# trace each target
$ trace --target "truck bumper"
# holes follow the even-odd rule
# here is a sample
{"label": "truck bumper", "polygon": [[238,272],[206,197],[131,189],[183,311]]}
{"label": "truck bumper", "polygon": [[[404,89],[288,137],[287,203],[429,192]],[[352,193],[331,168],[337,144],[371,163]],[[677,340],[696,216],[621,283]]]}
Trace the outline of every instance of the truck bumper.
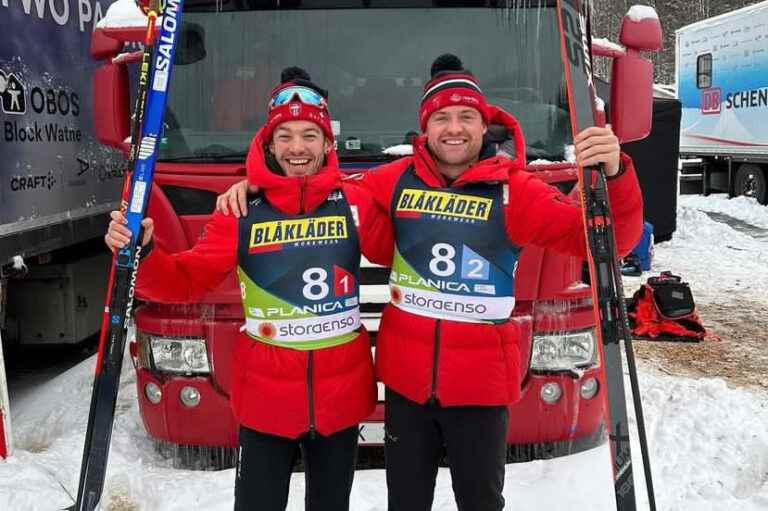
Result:
{"label": "truck bumper", "polygon": [[[510,426],[508,434],[509,452],[508,461],[525,461],[563,456],[593,447],[603,442],[603,390],[602,385],[592,399],[581,398],[580,387],[588,378],[599,378],[599,370],[587,371],[578,378],[568,375],[531,375],[524,386],[522,399],[510,407]],[[145,428],[151,437],[175,444],[236,447],[238,426],[228,405],[228,397],[215,388],[208,377],[186,377],[176,376],[162,380],[148,370],[139,368],[137,372],[137,385],[141,415]],[[360,424],[360,445],[381,446],[384,441],[384,404],[380,401],[369,418]],[[547,404],[541,397],[541,390],[546,383],[557,383],[562,388],[562,397],[553,404]],[[200,403],[190,408],[180,398],[183,387],[193,387],[200,393]],[[157,385],[161,392],[160,401],[155,404],[148,399],[146,389],[149,384]],[[384,399],[380,383],[380,400]]]}
{"label": "truck bumper", "polygon": [[[176,444],[237,447],[238,426],[229,407],[228,397],[215,388],[209,377],[191,377],[175,376],[163,379],[159,378],[146,369],[137,368],[137,388],[141,417],[148,434],[155,439],[162,440]],[[192,387],[199,392],[200,398],[199,403],[192,407],[185,405],[181,399],[181,391],[186,387]],[[146,389],[148,385],[156,385],[161,391],[159,402],[154,403],[149,400]]]}

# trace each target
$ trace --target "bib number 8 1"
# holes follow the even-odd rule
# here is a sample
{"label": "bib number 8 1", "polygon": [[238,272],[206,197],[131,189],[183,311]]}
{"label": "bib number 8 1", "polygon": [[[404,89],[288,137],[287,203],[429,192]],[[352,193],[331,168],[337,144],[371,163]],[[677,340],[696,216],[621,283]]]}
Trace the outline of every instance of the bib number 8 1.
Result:
{"label": "bib number 8 1", "polygon": [[[327,281],[329,276],[326,269],[319,267],[312,267],[305,270],[302,275],[302,279],[305,284],[302,289],[302,294],[306,299],[315,301],[324,299],[330,294],[330,287]],[[336,274],[334,277],[334,290],[337,297],[349,295],[353,292],[353,288],[354,278],[346,272],[335,267],[334,271]]]}

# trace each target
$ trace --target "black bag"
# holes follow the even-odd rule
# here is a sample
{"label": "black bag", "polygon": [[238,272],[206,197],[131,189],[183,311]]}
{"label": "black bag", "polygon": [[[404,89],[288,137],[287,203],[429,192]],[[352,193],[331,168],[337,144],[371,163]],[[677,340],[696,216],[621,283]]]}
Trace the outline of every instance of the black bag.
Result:
{"label": "black bag", "polygon": [[647,280],[648,285],[652,288],[654,301],[658,311],[661,316],[666,319],[677,319],[684,318],[691,315],[695,310],[695,303],[688,283],[682,281],[681,277],[674,275],[671,272],[667,271],[662,273],[657,277],[652,277]]}
{"label": "black bag", "polygon": [[698,341],[704,339],[708,334],[701,321],[696,311],[695,304],[690,287],[678,276],[674,275],[670,272],[663,272],[657,277],[651,277],[636,292],[628,304],[628,318],[633,335],[637,337],[664,340],[673,340]]}

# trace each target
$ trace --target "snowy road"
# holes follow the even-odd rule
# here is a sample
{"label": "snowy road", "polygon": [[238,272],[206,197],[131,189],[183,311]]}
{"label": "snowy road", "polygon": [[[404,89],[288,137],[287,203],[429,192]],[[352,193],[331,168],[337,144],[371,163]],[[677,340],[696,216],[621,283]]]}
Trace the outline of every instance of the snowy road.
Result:
{"label": "snowy road", "polygon": [[[684,377],[715,374],[706,359],[711,353],[692,346],[692,357],[705,358],[694,373],[674,359],[651,356],[640,362],[640,375],[659,510],[670,511],[747,511],[768,510],[768,384],[761,386],[758,379],[751,387],[725,373],[722,378]],[[656,246],[655,271],[674,270],[690,282],[704,319],[723,339],[718,357],[732,354],[748,341],[768,352],[768,320],[758,314],[746,341],[729,339],[723,318],[710,320],[704,313],[744,304],[768,309],[768,238],[758,235],[768,227],[768,208],[740,199],[731,201],[717,197],[683,197],[678,214],[678,230],[671,242]],[[12,401],[15,449],[13,456],[0,464],[0,511],[53,510],[72,504],[68,493],[75,493],[87,417],[93,361],[93,357]],[[139,419],[133,370],[126,361],[114,432],[104,509],[116,511],[155,510],[231,510],[234,471],[198,472],[175,470],[153,450]],[[541,461],[507,466],[505,493],[508,510],[559,509],[601,511],[614,510],[607,447],[602,447],[576,455],[546,462]],[[352,497],[354,511],[386,510],[384,476],[380,469],[357,472]],[[434,510],[455,510],[447,472],[440,470]],[[303,509],[303,475],[295,474],[292,483],[290,510]],[[754,233],[727,225],[730,217],[755,229]],[[643,278],[625,279],[627,294],[636,289]],[[641,473],[639,450],[635,443],[635,476]],[[768,373],[767,365],[755,365],[751,370]],[[656,355],[665,346],[655,345]]]}

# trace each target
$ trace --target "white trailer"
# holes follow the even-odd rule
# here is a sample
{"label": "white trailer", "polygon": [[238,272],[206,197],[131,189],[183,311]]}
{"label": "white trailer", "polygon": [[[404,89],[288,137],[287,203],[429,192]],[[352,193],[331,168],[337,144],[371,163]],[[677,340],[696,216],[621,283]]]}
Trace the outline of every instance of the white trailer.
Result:
{"label": "white trailer", "polygon": [[701,193],[707,194],[713,191],[726,191],[732,196],[743,195],[755,197],[761,204],[768,204],[768,0],[757,4],[686,26],[676,31],[676,79],[677,95],[682,104],[680,155],[684,162],[681,178],[684,182],[701,182]]}

